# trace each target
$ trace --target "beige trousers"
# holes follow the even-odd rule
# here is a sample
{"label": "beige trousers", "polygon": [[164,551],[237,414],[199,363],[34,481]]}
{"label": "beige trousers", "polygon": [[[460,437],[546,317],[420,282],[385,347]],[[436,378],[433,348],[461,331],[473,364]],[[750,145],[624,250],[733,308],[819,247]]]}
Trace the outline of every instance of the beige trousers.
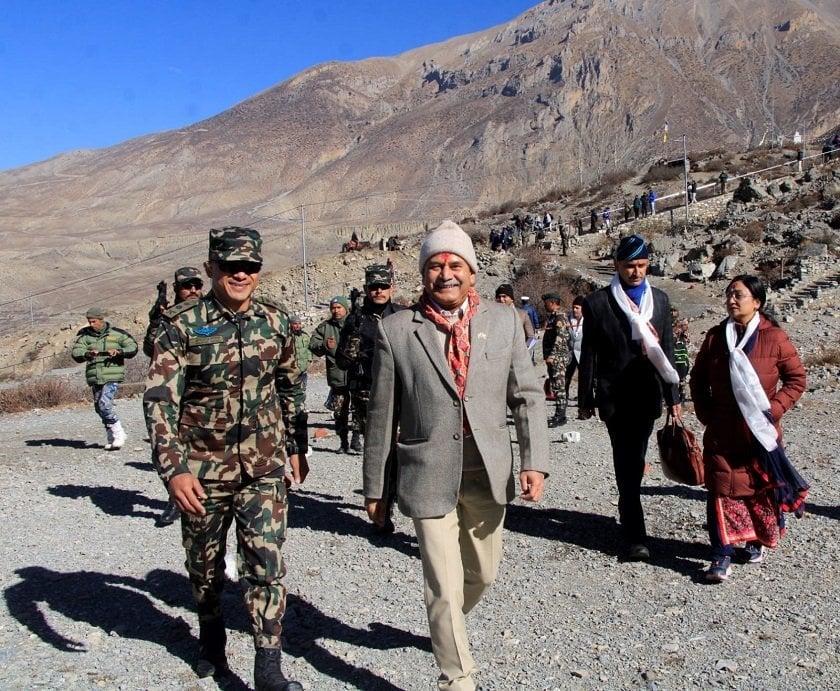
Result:
{"label": "beige trousers", "polygon": [[480,601],[484,592],[496,577],[502,554],[502,529],[506,506],[497,504],[493,499],[486,472],[482,470],[464,472],[458,504],[454,510],[441,517],[413,519],[423,565],[426,607],[434,656],[441,671],[437,687],[449,691],[474,691],[476,667],[470,651],[464,616]]}

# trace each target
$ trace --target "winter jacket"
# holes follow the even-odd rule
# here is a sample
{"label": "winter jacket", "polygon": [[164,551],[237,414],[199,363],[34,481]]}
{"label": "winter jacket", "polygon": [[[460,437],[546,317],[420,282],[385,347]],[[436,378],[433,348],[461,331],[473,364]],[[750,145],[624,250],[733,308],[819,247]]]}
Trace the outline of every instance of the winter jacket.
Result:
{"label": "winter jacket", "polygon": [[[326,365],[327,383],[333,389],[346,389],[347,383],[347,372],[336,365],[335,355],[340,339],[342,328],[346,320],[346,316],[339,320],[331,318],[320,323],[313,331],[308,346],[314,356],[326,356]],[[327,341],[331,337],[335,342],[331,349],[327,347]]]}
{"label": "winter jacket", "polygon": [[[71,356],[75,362],[87,362],[86,371],[86,381],[89,386],[100,385],[111,382],[123,382],[125,375],[125,360],[134,357],[138,350],[138,344],[130,334],[105,322],[101,331],[97,331],[89,326],[82,328],[77,334],[71,352]],[[112,357],[107,353],[110,349],[119,351],[117,355]],[[96,355],[89,359],[86,354],[91,351],[96,351]]]}
{"label": "winter jacket", "polygon": [[[715,495],[733,497],[748,497],[765,488],[761,478],[752,470],[755,455],[751,436],[733,394],[729,371],[729,355],[723,322],[709,331],[699,351],[690,375],[690,389],[697,417],[706,427],[703,438],[706,486]],[[805,390],[806,374],[797,352],[784,331],[762,316],[751,347],[747,346],[749,362],[753,365],[770,402],[770,412],[781,439],[780,420],[783,414],[793,406]]]}

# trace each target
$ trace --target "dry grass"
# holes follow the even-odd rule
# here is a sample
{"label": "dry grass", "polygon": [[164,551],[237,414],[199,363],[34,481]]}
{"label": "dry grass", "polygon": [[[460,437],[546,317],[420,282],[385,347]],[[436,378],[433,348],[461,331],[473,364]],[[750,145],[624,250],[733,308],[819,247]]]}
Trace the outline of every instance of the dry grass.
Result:
{"label": "dry grass", "polygon": [[546,258],[534,248],[527,248],[522,250],[523,264],[513,282],[515,293],[520,296],[527,295],[531,298],[531,302],[544,318],[543,307],[540,295],[550,292],[554,292],[560,295],[564,309],[570,309],[572,301],[576,295],[588,295],[596,286],[572,272],[563,271],[555,273],[547,272],[544,260]]}
{"label": "dry grass", "polygon": [[828,348],[824,347],[815,352],[805,355],[803,359],[803,363],[806,367],[821,366],[840,366],[840,347],[832,347]]}
{"label": "dry grass", "polygon": [[29,411],[38,408],[42,409],[63,406],[83,402],[90,398],[89,389],[79,383],[57,378],[45,378],[24,383],[18,386],[0,390],[0,413],[12,413]]}

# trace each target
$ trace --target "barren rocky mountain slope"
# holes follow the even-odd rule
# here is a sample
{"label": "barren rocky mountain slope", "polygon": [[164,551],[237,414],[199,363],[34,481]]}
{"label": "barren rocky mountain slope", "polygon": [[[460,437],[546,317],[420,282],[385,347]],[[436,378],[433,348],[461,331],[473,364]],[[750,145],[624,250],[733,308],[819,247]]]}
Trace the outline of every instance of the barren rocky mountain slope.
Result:
{"label": "barren rocky mountain slope", "polygon": [[[104,150],[72,152],[36,165],[0,173],[0,261],[15,268],[17,279],[0,285],[0,304],[33,295],[34,308],[61,314],[104,294],[119,305],[160,278],[159,266],[190,257],[193,243],[202,243],[208,227],[234,223],[254,225],[266,233],[268,258],[273,266],[289,266],[300,260],[300,226],[306,225],[308,246],[313,255],[331,251],[354,227],[384,233],[450,217],[462,217],[509,200],[537,199],[552,190],[586,187],[621,169],[641,170],[656,159],[681,155],[680,133],[686,132],[690,151],[724,148],[738,151],[799,129],[812,144],[840,121],[837,54],[840,47],[840,11],[832,0],[750,0],[699,4],[690,0],[543,1],[510,23],[392,57],[317,66],[213,118],[181,130],[152,134]],[[120,267],[92,282],[74,279]],[[671,141],[663,144],[664,123],[670,123]],[[59,297],[46,291],[64,285]]]}

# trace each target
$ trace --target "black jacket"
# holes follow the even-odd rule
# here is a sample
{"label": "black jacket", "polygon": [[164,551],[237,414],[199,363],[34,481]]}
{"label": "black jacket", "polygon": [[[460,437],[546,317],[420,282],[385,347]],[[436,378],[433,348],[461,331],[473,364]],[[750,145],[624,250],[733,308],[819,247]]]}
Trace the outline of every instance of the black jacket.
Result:
{"label": "black jacket", "polygon": [[[618,413],[655,420],[661,414],[663,393],[668,407],[679,402],[678,386],[664,383],[654,367],[642,352],[640,343],[632,340],[630,325],[627,318],[613,298],[610,289],[606,287],[592,293],[585,299],[583,307],[583,334],[579,375],[578,404],[580,408],[597,408],[601,419],[606,421]],[[659,336],[661,348],[674,365],[674,346],[668,295],[652,286],[654,306],[651,322]]]}

